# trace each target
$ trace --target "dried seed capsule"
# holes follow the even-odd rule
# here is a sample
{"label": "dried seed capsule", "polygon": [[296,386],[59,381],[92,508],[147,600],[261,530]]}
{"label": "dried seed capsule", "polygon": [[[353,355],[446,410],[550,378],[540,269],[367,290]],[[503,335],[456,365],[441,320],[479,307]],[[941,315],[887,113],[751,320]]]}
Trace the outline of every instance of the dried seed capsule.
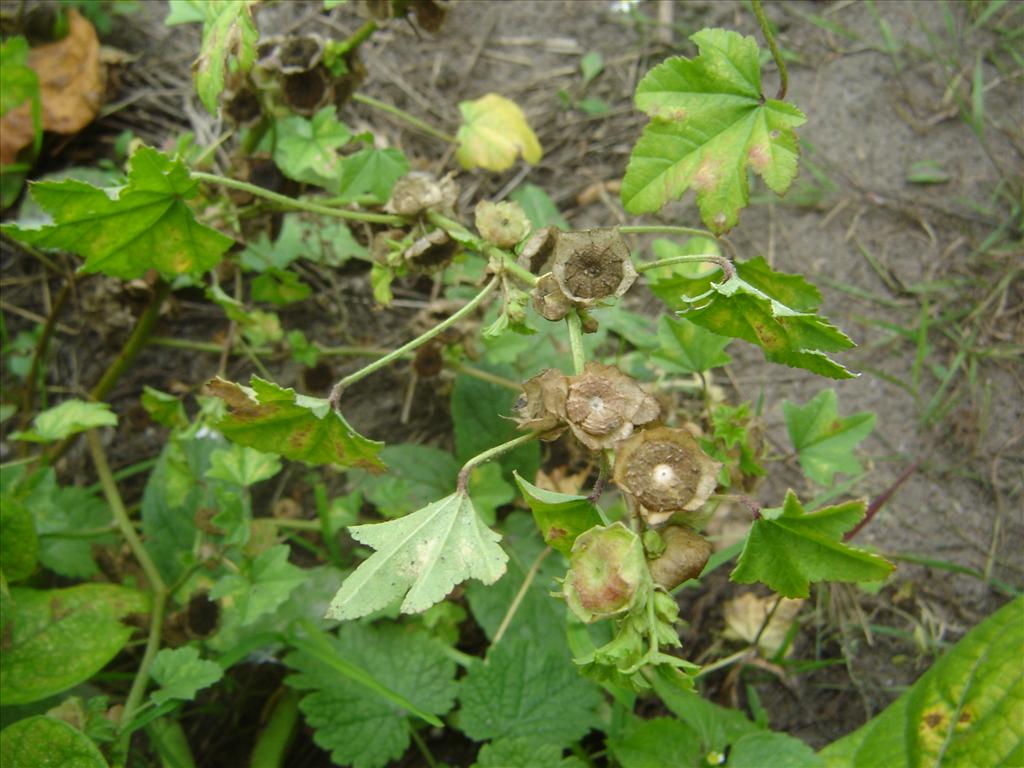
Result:
{"label": "dried seed capsule", "polygon": [[620,522],[607,526],[596,526],[577,537],[570,555],[570,569],[563,583],[563,593],[571,610],[584,622],[591,622],[626,612],[633,608],[645,590],[641,588],[649,577],[640,537]]}
{"label": "dried seed capsule", "polygon": [[608,448],[630,436],[635,426],[643,425],[657,418],[660,412],[660,407],[655,399],[644,391],[635,381],[614,367],[588,361],[582,374],[569,379],[569,387],[565,405],[565,414],[570,427],[579,440],[590,448],[596,450]]}
{"label": "dried seed capsule", "polygon": [[390,200],[385,209],[389,212],[407,216],[417,215],[427,210],[436,210],[442,212],[451,212],[455,207],[459,191],[450,173],[439,180],[431,173],[415,171],[407,174],[395,183]]}
{"label": "dried seed capsule", "polygon": [[711,552],[711,544],[697,533],[686,527],[670,525],[660,531],[665,547],[660,556],[648,563],[651,574],[656,584],[670,590],[687,580],[698,577],[709,559]]}
{"label": "dried seed capsule", "polygon": [[637,273],[631,261],[628,247],[616,228],[601,228],[560,234],[554,252],[553,273],[559,285],[568,298],[585,306],[592,306],[601,299],[618,297],[624,294],[636,279]]}
{"label": "dried seed capsule", "polygon": [[445,266],[450,262],[458,248],[458,243],[450,238],[444,230],[437,229],[418,239],[403,253],[404,258],[409,265],[422,271],[431,271],[439,269]]}
{"label": "dried seed capsule", "polygon": [[475,208],[475,224],[482,237],[489,242],[502,248],[510,248],[518,243],[529,233],[530,225],[525,213],[518,203],[510,202],[493,203],[489,201],[480,201]]}
{"label": "dried seed capsule", "polygon": [[679,511],[694,511],[704,504],[717,485],[717,478],[722,465],[714,461],[703,452],[694,437],[685,429],[661,427],[640,432],[619,446],[615,458],[614,480],[626,492],[635,497],[642,507],[641,512],[649,524],[659,524]]}
{"label": "dried seed capsule", "polygon": [[541,275],[549,271],[549,266],[561,231],[555,227],[547,227],[536,231],[530,237],[524,246],[518,259],[518,263],[535,275]]}
{"label": "dried seed capsule", "polygon": [[524,394],[517,405],[519,416],[517,420],[520,429],[529,429],[540,433],[541,440],[554,440],[565,431],[564,419],[565,405],[568,389],[568,379],[562,372],[554,369],[549,369],[523,383]]}
{"label": "dried seed capsule", "polygon": [[550,321],[558,321],[564,319],[572,308],[572,303],[565,295],[552,274],[548,273],[543,275],[531,291],[531,302],[533,307],[541,316]]}

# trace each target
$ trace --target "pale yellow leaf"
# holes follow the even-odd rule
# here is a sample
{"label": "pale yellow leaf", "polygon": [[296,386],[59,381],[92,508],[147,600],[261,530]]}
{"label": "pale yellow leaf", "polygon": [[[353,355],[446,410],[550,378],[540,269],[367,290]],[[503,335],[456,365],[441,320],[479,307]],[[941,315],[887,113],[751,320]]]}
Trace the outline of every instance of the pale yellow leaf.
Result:
{"label": "pale yellow leaf", "polygon": [[516,103],[492,92],[474,101],[461,102],[459,106],[464,120],[457,134],[459,145],[457,156],[462,166],[467,169],[479,167],[498,172],[510,169],[520,154],[529,164],[536,164],[542,157],[542,148],[536,136],[528,124],[522,111]]}

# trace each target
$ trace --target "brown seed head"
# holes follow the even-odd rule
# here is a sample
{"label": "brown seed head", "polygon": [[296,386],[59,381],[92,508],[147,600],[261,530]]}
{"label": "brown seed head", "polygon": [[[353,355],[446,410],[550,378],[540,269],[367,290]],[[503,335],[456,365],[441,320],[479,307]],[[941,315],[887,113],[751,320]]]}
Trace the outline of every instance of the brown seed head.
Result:
{"label": "brown seed head", "polygon": [[637,433],[618,448],[615,461],[614,480],[626,492],[635,497],[642,507],[641,512],[649,524],[659,524],[679,511],[694,511],[704,504],[716,487],[721,464],[714,461],[703,452],[692,435],[685,429],[659,427]]}
{"label": "brown seed head", "polygon": [[564,233],[559,235],[554,254],[553,273],[560,287],[570,300],[590,307],[601,299],[622,296],[636,280],[637,273],[631,262],[629,249],[616,228],[604,228]]}
{"label": "brown seed head", "polygon": [[384,210],[400,215],[411,216],[417,215],[427,210],[436,210],[442,212],[451,212],[455,208],[459,190],[450,173],[439,180],[431,173],[414,171],[407,174],[395,183],[390,200]]}
{"label": "brown seed head", "polygon": [[541,275],[548,271],[560,233],[560,230],[555,227],[546,227],[533,233],[527,241],[522,250],[518,259],[518,263],[535,275]]}
{"label": "brown seed head", "polygon": [[649,569],[655,582],[669,591],[687,580],[698,577],[709,559],[712,549],[710,543],[697,533],[686,527],[669,525],[660,532],[665,545],[665,550],[659,557],[648,562]]}
{"label": "brown seed head", "polygon": [[567,298],[559,286],[552,273],[549,272],[541,277],[531,292],[531,302],[533,307],[541,316],[550,321],[558,321],[564,319],[573,306],[572,302]]}
{"label": "brown seed head", "polygon": [[450,262],[458,248],[458,243],[450,238],[444,230],[437,229],[420,238],[405,250],[403,255],[406,262],[412,267],[421,271],[434,271],[444,267]]}
{"label": "brown seed head", "polygon": [[517,406],[519,414],[517,421],[520,429],[529,429],[540,433],[541,439],[554,440],[564,432],[565,426],[564,422],[565,402],[568,390],[568,379],[562,372],[554,369],[549,369],[523,383],[524,394]]}
{"label": "brown seed head", "polygon": [[598,450],[611,447],[616,443],[629,437],[635,427],[653,421],[660,414],[660,407],[655,399],[644,391],[635,381],[614,367],[588,361],[581,375],[570,378],[568,392],[565,404],[565,415],[570,427],[577,438],[591,449]]}

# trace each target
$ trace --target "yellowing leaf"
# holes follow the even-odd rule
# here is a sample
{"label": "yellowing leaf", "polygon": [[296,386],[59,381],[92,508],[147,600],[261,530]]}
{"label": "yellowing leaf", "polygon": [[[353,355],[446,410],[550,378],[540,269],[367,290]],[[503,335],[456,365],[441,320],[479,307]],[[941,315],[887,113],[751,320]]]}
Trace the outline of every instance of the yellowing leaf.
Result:
{"label": "yellowing leaf", "polygon": [[539,142],[518,105],[502,96],[490,93],[474,101],[460,103],[459,107],[464,121],[457,134],[459,145],[457,156],[464,169],[480,167],[491,171],[500,172],[511,168],[520,154],[530,165],[539,162],[543,153]]}
{"label": "yellowing leaf", "polygon": [[203,104],[211,114],[217,114],[217,100],[225,85],[225,70],[248,71],[255,60],[255,49],[259,34],[252,16],[251,6],[254,0],[222,0],[206,4],[202,45],[200,55],[193,65],[196,87]]}

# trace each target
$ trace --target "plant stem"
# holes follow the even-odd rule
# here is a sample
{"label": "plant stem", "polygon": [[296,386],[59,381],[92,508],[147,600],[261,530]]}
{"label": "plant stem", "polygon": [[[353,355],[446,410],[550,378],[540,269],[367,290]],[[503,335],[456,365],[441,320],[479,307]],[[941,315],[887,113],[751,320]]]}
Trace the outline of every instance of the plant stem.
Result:
{"label": "plant stem", "polygon": [[580,318],[577,311],[574,308],[566,317],[566,321],[569,333],[569,339],[573,365],[574,373],[578,375],[582,374],[585,363],[585,357],[582,338],[582,327]]}
{"label": "plant stem", "polygon": [[474,468],[537,438],[538,434],[534,432],[530,432],[484,451],[468,460],[463,466],[458,475],[457,489],[458,493],[466,493],[470,474]]}
{"label": "plant stem", "polygon": [[34,399],[38,383],[40,366],[45,357],[49,342],[55,329],[58,317],[70,293],[71,286],[76,278],[72,276],[64,285],[53,303],[42,332],[33,350],[29,373],[26,380],[22,404],[23,429],[27,428],[27,423],[33,408]]}
{"label": "plant stem", "polygon": [[500,281],[495,278],[488,282],[480,292],[464,306],[449,317],[432,328],[404,345],[366,366],[343,378],[333,387],[328,399],[338,409],[341,395],[345,388],[382,368],[435,337],[451,326],[477,309],[493,291]]}
{"label": "plant stem", "polygon": [[300,696],[297,691],[290,688],[283,688],[274,705],[267,723],[258,736],[250,758],[249,768],[281,768],[295,734],[299,713],[298,704]]}
{"label": "plant stem", "polygon": [[719,267],[725,276],[726,281],[736,276],[735,268],[731,261],[726,257],[714,254],[699,254],[697,255],[681,255],[635,265],[636,270],[641,273],[661,267],[682,263],[713,263]]}
{"label": "plant stem", "polygon": [[397,225],[403,225],[407,223],[404,217],[388,214],[382,214],[329,207],[279,194],[249,183],[199,171],[191,171],[192,178],[214,184],[247,192],[255,196],[264,198],[288,207],[322,215],[345,219]]}
{"label": "plant stem", "polygon": [[271,520],[275,527],[282,529],[290,529],[294,530],[318,532],[322,531],[322,525],[320,521],[316,520],[296,519],[274,518],[263,518]]}
{"label": "plant stem", "polygon": [[713,233],[706,230],[681,226],[671,225],[628,225],[618,227],[618,231],[622,234],[668,234],[687,235],[705,237],[714,240],[718,240],[718,237]]}
{"label": "plant stem", "polygon": [[378,28],[377,23],[372,19],[365,22],[359,29],[343,42],[340,48],[343,52],[348,52],[356,48],[368,39]]}
{"label": "plant stem", "polygon": [[776,97],[780,100],[784,99],[788,88],[788,78],[787,69],[780,50],[771,31],[769,23],[762,6],[761,0],[751,0],[752,9],[757,19],[764,37],[769,46],[774,60],[779,71],[780,82]]}
{"label": "plant stem", "polygon": [[502,249],[488,243],[477,236],[460,223],[435,211],[427,211],[427,218],[431,223],[443,229],[460,242],[468,243],[490,259],[500,261],[505,272],[532,287],[538,282],[539,278],[528,270],[519,265],[513,255]]}
{"label": "plant stem", "polygon": [[537,556],[527,572],[521,585],[502,620],[491,642],[490,648],[493,649],[500,641],[506,632],[536,576],[542,563],[553,550],[550,546],[546,546]]}
{"label": "plant stem", "polygon": [[510,275],[532,287],[539,281],[539,277],[535,275],[525,268],[518,264],[512,256],[502,249],[493,246],[488,248],[486,252],[489,257],[499,257],[502,264],[502,269]]}
{"label": "plant stem", "polygon": [[97,429],[90,429],[85,432],[91,457],[105,496],[111,509],[112,515],[144,572],[151,589],[155,591],[166,591],[166,585],[135,530],[125,508],[102,446]]}
{"label": "plant stem", "polygon": [[439,130],[411,114],[399,108],[357,92],[351,96],[352,101],[358,102],[385,112],[429,135],[440,140],[450,144],[456,144],[458,140],[452,135]]}
{"label": "plant stem", "polygon": [[522,390],[522,386],[519,382],[494,374],[482,369],[456,362],[446,362],[444,366],[449,368],[454,372],[459,373],[518,392]]}
{"label": "plant stem", "polygon": [[428,768],[437,768],[438,764],[429,749],[427,745],[418,732],[413,724],[407,718],[405,722],[411,737],[424,759]]}
{"label": "plant stem", "polygon": [[[149,679],[149,670],[159,650],[168,592],[161,588],[153,593],[153,608],[150,620],[150,628],[142,660],[137,671],[124,706],[121,721],[122,727],[130,724],[142,701]],[[120,736],[118,749],[121,754],[127,755],[132,732],[126,732]],[[124,765],[123,761],[115,761],[115,765]]]}

